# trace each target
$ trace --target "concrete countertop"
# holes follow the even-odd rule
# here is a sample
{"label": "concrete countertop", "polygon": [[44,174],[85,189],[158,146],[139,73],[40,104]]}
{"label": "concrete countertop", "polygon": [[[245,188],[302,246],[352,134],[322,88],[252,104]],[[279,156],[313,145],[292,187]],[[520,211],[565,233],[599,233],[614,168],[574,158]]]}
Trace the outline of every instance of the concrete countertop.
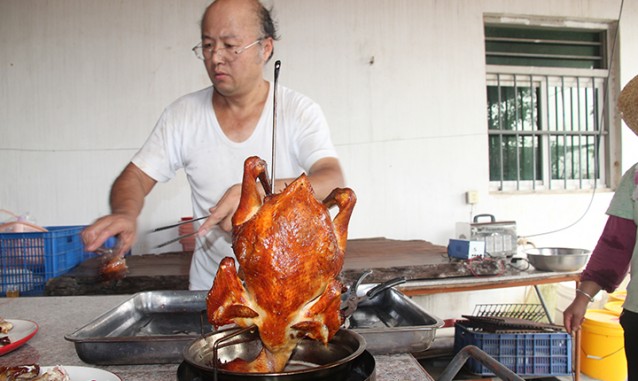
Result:
{"label": "concrete countertop", "polygon": [[[0,316],[9,319],[17,319],[30,320],[38,324],[39,330],[33,338],[21,347],[0,357],[0,366],[12,366],[37,363],[42,366],[56,365],[98,367],[118,375],[123,381],[175,381],[178,364],[129,365],[99,366],[85,363],[78,357],[73,343],[65,340],[64,336],[74,332],[99,316],[127,300],[132,295],[102,295],[98,296],[34,297],[0,298]],[[410,354],[400,354],[396,355],[374,355],[376,361],[375,372],[377,381],[406,380],[404,381],[433,380]]]}

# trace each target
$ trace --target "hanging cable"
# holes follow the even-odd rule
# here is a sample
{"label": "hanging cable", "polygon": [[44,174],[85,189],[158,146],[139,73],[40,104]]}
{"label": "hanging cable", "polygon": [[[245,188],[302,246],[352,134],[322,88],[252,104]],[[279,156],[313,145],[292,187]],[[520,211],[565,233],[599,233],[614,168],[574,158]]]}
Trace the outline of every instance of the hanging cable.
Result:
{"label": "hanging cable", "polygon": [[[524,235],[523,237],[527,238],[556,233],[571,228],[580,222],[588,213],[593,203],[597,187],[597,182],[599,171],[599,136],[595,136],[594,157],[594,174],[595,172],[593,188],[590,200],[585,210],[580,217],[570,224],[564,227],[549,231],[530,235]],[[607,65],[609,69],[604,83],[603,102],[599,123],[599,126],[602,126],[604,121],[604,117],[607,110],[607,106],[609,91],[609,73],[613,64],[612,60],[614,56],[620,27],[620,22],[624,5],[624,0],[621,1],[618,17],[618,25],[616,28],[608,61]]]}

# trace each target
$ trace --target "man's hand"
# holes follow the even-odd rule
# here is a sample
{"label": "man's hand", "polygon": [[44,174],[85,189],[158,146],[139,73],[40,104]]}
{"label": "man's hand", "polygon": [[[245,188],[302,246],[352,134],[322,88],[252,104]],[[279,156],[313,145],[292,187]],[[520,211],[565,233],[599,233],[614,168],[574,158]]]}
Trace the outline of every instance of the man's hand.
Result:
{"label": "man's hand", "polygon": [[94,251],[104,243],[108,238],[117,236],[118,242],[115,253],[122,256],[129,251],[136,239],[137,217],[141,212],[145,197],[154,187],[156,181],[132,163],[129,163],[114,182],[110,195],[111,214],[100,218],[82,232],[82,237],[87,251]]}
{"label": "man's hand", "polygon": [[[205,236],[216,224],[227,233],[232,230],[232,217],[238,208],[241,196],[241,184],[235,184],[228,189],[216,205],[209,209],[210,215],[200,227],[197,234],[201,237]],[[317,199],[321,201],[336,187],[343,187],[345,183],[343,174],[340,167],[338,160],[334,158],[324,158],[316,162],[310,169],[308,174],[308,178],[312,185]],[[294,180],[294,177],[289,179],[277,179],[275,183],[275,193],[281,192],[284,188]],[[262,187],[258,188],[263,197],[265,193]]]}
{"label": "man's hand", "polygon": [[84,242],[86,251],[94,251],[104,244],[107,239],[117,236],[118,240],[116,248],[116,254],[122,256],[129,251],[135,241],[137,227],[135,218],[124,214],[111,214],[98,219],[90,226],[83,230],[81,235]]}
{"label": "man's hand", "polygon": [[209,209],[210,215],[200,227],[197,234],[201,237],[205,236],[215,225],[217,225],[226,232],[230,232],[232,229],[232,217],[238,207],[241,195],[241,184],[235,184],[228,189],[216,205]]}

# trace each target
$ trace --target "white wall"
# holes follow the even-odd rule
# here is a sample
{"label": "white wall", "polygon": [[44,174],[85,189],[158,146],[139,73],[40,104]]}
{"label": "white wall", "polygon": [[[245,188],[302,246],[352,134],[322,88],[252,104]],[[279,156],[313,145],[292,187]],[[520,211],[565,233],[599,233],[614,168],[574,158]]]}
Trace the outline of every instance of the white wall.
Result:
{"label": "white wall", "polygon": [[[275,58],[282,61],[280,83],[309,95],[324,107],[350,185],[359,196],[350,227],[350,238],[378,236],[401,239],[423,239],[446,245],[457,221],[467,221],[472,213],[492,213],[500,220],[517,220],[519,235],[531,235],[560,229],[587,215],[574,226],[557,233],[529,238],[538,245],[593,247],[605,221],[604,213],[612,192],[597,191],[589,208],[591,193],[500,195],[488,193],[488,178],[483,27],[483,14],[524,14],[553,17],[575,17],[586,20],[612,20],[618,17],[621,0],[523,0],[519,1],[437,0],[272,0],[282,39],[276,45]],[[87,224],[108,211],[107,197],[110,184],[147,136],[165,106],[180,95],[210,85],[203,67],[189,49],[198,42],[199,20],[208,0],[189,1],[163,0],[0,0],[0,207],[20,213],[28,211],[43,225]],[[150,196],[140,220],[140,236],[134,252],[147,253],[171,233],[147,235],[148,230],[191,214],[188,187],[182,174],[176,181],[158,186]],[[621,85],[638,73],[638,48],[630,39],[638,34],[638,2],[625,0],[620,30]],[[625,128],[623,135],[622,170],[638,160],[637,138]],[[464,202],[465,190],[478,190],[480,202],[473,210]],[[267,66],[266,76],[272,78],[272,66]]]}

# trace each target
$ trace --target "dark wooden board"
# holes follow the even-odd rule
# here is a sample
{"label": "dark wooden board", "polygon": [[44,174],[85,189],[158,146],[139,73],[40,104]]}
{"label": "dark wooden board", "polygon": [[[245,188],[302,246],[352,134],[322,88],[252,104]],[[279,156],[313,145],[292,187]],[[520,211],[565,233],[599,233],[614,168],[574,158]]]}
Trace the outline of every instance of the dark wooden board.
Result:
{"label": "dark wooden board", "polygon": [[[367,269],[373,270],[372,274],[365,279],[365,283],[377,283],[399,276],[405,276],[408,280],[471,276],[478,275],[498,275],[504,265],[501,261],[490,261],[474,262],[451,260],[446,257],[446,246],[435,245],[423,240],[395,240],[383,238],[349,239],[342,274],[342,281],[347,284],[355,280]],[[179,290],[188,289],[188,276],[192,252],[175,252],[158,254],[132,255],[126,257],[129,272],[125,278],[120,280],[103,281],[99,279],[98,274],[101,258],[94,258],[86,261],[66,274],[49,280],[45,289],[46,295],[57,295],[130,294],[143,291],[160,290]]]}
{"label": "dark wooden board", "polygon": [[101,262],[101,257],[89,259],[62,276],[50,279],[45,286],[45,294],[49,296],[114,294],[131,294],[142,291],[165,290],[188,290],[188,276],[192,252],[171,253],[136,255],[130,255],[126,257],[128,272],[124,279],[104,281],[100,279],[98,272]]}

